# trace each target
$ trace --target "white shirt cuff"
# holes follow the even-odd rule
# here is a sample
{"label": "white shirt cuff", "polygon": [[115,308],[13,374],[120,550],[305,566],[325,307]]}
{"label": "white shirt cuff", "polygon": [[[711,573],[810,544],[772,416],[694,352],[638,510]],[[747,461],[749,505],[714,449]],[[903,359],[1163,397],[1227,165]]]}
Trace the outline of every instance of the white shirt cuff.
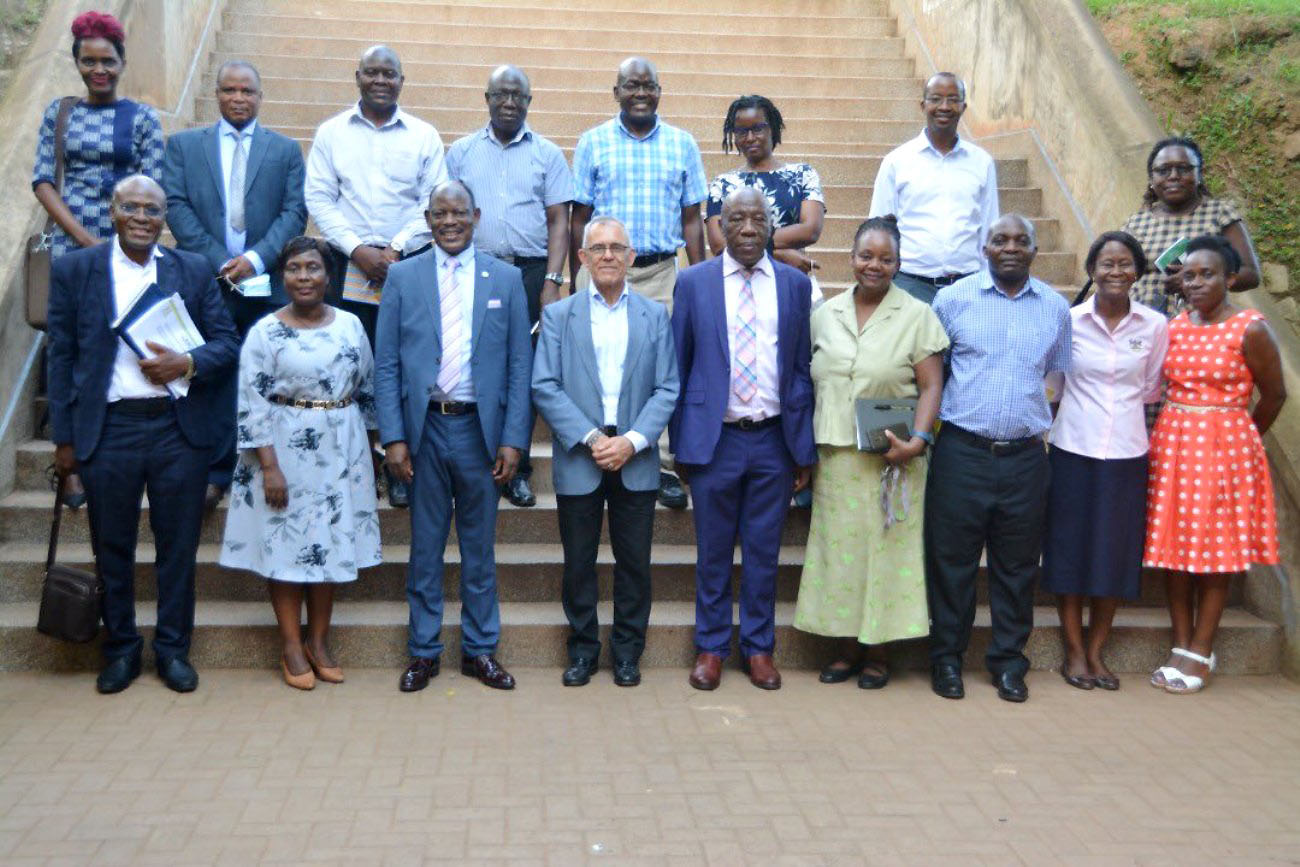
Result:
{"label": "white shirt cuff", "polygon": [[262,275],[265,271],[264,263],[261,257],[253,249],[248,249],[242,254],[252,265],[256,275]]}
{"label": "white shirt cuff", "polygon": [[593,427],[581,438],[580,442],[585,445],[592,439],[593,434],[599,433],[600,429],[595,427]]}
{"label": "white shirt cuff", "polygon": [[630,430],[623,435],[631,442],[634,447],[635,453],[639,453],[648,447],[648,440],[641,434],[633,430]]}

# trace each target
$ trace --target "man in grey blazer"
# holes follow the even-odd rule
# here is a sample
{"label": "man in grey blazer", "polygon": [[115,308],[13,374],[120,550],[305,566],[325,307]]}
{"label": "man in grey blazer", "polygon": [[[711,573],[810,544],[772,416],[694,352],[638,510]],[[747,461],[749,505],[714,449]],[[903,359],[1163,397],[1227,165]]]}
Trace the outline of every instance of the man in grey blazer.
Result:
{"label": "man in grey blazer", "polygon": [[660,467],[655,444],[675,408],[679,387],[676,357],[669,317],[664,305],[627,290],[626,275],[636,255],[621,221],[605,215],[587,222],[578,256],[592,277],[589,287],[543,309],[532,383],[534,403],[553,432],[553,472],[560,532],[565,558],[561,601],[571,627],[568,646],[571,664],[561,678],[566,686],[584,686],[598,666],[600,647],[595,566],[605,504],[609,507],[610,538],[615,560],[611,648],[615,684],[632,687],[640,682],[639,659],[644,648],[651,602],[650,550]]}
{"label": "man in grey blazer", "polygon": [[514,688],[514,679],[494,658],[500,632],[494,553],[498,487],[511,479],[530,434],[529,388],[531,353],[527,304],[519,269],[476,251],[471,240],[479,214],[469,188],[457,181],[445,181],[434,187],[426,217],[434,237],[434,248],[389,266],[377,319],[375,391],[379,431],[388,468],[397,480],[410,484],[411,547],[406,589],[410,610],[408,648],[412,660],[398,682],[402,692],[422,690],[440,669],[444,552],[454,511],[462,564],[460,574],[462,672],[500,690]]}
{"label": "man in grey blazer", "polygon": [[[304,164],[298,144],[256,122],[262,96],[260,77],[251,63],[230,59],[218,69],[216,92],[221,118],[215,125],[178,132],[167,141],[163,169],[163,185],[167,195],[167,221],[179,249],[204,256],[216,276],[241,341],[250,327],[267,312],[286,303],[277,266],[281,251],[288,241],[303,232],[307,217],[303,194]],[[236,459],[234,424],[237,378],[231,376],[217,399],[229,408],[230,425],[224,433],[210,469],[206,506],[212,508],[229,486]],[[260,282],[248,279],[270,272],[271,284],[253,287]]]}

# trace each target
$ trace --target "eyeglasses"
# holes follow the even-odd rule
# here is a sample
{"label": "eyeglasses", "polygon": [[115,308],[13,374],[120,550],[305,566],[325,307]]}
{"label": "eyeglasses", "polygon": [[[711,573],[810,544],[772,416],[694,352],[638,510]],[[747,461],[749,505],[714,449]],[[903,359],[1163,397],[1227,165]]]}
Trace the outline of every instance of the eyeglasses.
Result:
{"label": "eyeglasses", "polygon": [[507,91],[495,90],[486,92],[487,98],[491,101],[498,104],[503,104],[509,102],[513,102],[520,105],[526,105],[530,103],[531,99],[531,95],[517,91]]}
{"label": "eyeglasses", "polygon": [[745,138],[751,135],[757,137],[761,136],[770,130],[770,124],[765,122],[761,122],[747,127],[733,127],[734,137],[738,140]]}
{"label": "eyeglasses", "polygon": [[1159,165],[1153,167],[1151,173],[1155,176],[1161,178],[1168,178],[1176,176],[1186,176],[1190,177],[1195,175],[1199,167],[1189,163],[1170,163]]}
{"label": "eyeglasses", "polygon": [[150,204],[144,205],[134,203],[118,202],[114,207],[121,213],[127,216],[136,216],[142,214],[147,217],[152,218],[162,217],[163,213],[163,209],[158,206]]}
{"label": "eyeglasses", "polygon": [[632,248],[623,244],[594,244],[585,248],[588,253],[596,258],[602,258],[608,254],[611,254],[616,257],[622,257]]}
{"label": "eyeglasses", "polygon": [[923,99],[927,105],[934,106],[951,106],[955,107],[963,104],[965,100],[959,96],[946,96],[928,95]]}
{"label": "eyeglasses", "polygon": [[652,94],[658,92],[660,88],[659,83],[652,81],[644,81],[640,82],[630,81],[624,81],[618,85],[619,90],[625,93],[631,94],[642,93]]}

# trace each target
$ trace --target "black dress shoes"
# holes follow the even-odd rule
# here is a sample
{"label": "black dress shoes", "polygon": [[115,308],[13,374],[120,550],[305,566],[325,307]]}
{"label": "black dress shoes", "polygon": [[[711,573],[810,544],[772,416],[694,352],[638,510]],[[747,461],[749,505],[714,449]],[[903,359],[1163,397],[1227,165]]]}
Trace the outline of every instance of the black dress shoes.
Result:
{"label": "black dress shoes", "polygon": [[424,689],[432,678],[438,675],[440,668],[440,658],[412,657],[408,666],[399,679],[399,690],[403,692],[414,692]]}
{"label": "black dress shoes", "polygon": [[96,685],[97,691],[102,694],[111,694],[120,692],[127,688],[131,683],[141,672],[141,657],[138,654],[114,658],[107,663],[97,678]]}
{"label": "black dress shoes", "polygon": [[613,677],[615,685],[623,687],[630,687],[639,685],[641,681],[641,674],[637,662],[628,660],[615,662]]}
{"label": "black dress shoes", "polygon": [[157,666],[159,677],[168,688],[176,692],[185,693],[194,691],[198,684],[198,676],[196,671],[185,658],[177,656],[158,659]]}
{"label": "black dress shoes", "polygon": [[535,506],[537,501],[527,478],[516,474],[502,489],[502,493],[513,506],[526,508]]}
{"label": "black dress shoes", "polygon": [[941,697],[952,699],[964,699],[964,686],[960,667],[952,664],[937,664],[932,666],[932,690]]}
{"label": "black dress shoes", "polygon": [[589,683],[592,675],[597,669],[598,665],[596,660],[582,657],[572,660],[571,665],[563,672],[562,679],[563,685],[572,687],[583,686]]}
{"label": "black dress shoes", "polygon": [[462,657],[461,670],[462,674],[476,678],[489,687],[505,690],[513,689],[515,685],[515,680],[499,663],[491,654],[482,654],[475,657]]}
{"label": "black dress shoes", "polygon": [[688,498],[677,476],[668,473],[660,472],[660,485],[658,495],[658,501],[667,508],[678,509],[685,509],[688,503]]}
{"label": "black dress shoes", "polygon": [[1027,701],[1028,695],[1028,689],[1022,674],[1011,672],[1004,672],[993,675],[992,682],[997,688],[998,697],[1006,701],[1019,703]]}

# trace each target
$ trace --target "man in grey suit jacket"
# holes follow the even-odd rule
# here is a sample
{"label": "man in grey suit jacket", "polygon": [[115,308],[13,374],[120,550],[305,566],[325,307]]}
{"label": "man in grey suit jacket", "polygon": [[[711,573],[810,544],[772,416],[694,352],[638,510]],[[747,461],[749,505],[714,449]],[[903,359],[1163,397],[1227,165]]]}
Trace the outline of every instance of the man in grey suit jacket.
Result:
{"label": "man in grey suit jacket", "polygon": [[527,305],[519,269],[474,250],[471,237],[479,215],[469,188],[455,180],[435,186],[426,216],[436,242],[433,249],[393,264],[388,270],[377,320],[375,393],[379,430],[388,469],[398,480],[410,484],[411,547],[407,581],[410,663],[398,683],[404,692],[421,690],[440,669],[444,552],[454,510],[461,555],[461,671],[495,688],[512,689],[515,681],[494,658],[500,631],[494,553],[498,487],[511,479],[530,434],[529,380],[532,356]]}
{"label": "man in grey suit jacket", "polygon": [[651,602],[650,549],[659,476],[658,454],[647,446],[657,441],[675,407],[679,389],[676,357],[669,318],[663,305],[627,290],[626,273],[636,256],[622,222],[606,215],[586,223],[579,256],[591,276],[590,286],[544,309],[533,373],[533,401],[553,432],[553,471],[561,538],[565,556],[562,601],[571,629],[568,645],[571,664],[562,677],[565,686],[584,686],[596,669],[600,648],[595,565],[605,503],[609,505],[610,537],[614,555],[614,618],[611,642],[615,684],[632,687],[640,682],[638,663],[644,647]]}
{"label": "man in grey suit jacket", "polygon": [[[307,219],[303,195],[304,165],[298,144],[256,122],[262,95],[258,71],[246,61],[233,60],[224,62],[218,71],[216,94],[222,118],[215,125],[178,132],[167,141],[163,169],[163,183],[168,202],[167,221],[179,249],[204,256],[216,275],[241,341],[254,322],[286,301],[277,267],[281,251],[289,240],[302,233]],[[230,423],[210,469],[206,506],[214,507],[229,486],[236,459],[234,428],[236,378],[231,376],[217,399],[229,408]],[[250,279],[271,271],[271,286],[254,289]]]}

